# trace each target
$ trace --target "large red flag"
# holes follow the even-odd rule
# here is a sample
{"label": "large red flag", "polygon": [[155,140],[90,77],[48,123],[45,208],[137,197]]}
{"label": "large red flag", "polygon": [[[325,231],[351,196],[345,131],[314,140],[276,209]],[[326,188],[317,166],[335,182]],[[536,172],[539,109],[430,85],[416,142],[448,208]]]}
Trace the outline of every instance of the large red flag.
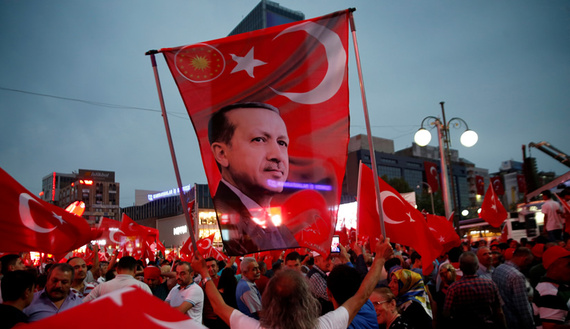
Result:
{"label": "large red flag", "polygon": [[[379,177],[381,201],[383,216],[386,232],[386,236],[390,238],[392,242],[412,247],[421,255],[424,264],[429,264],[441,254],[442,246],[434,237],[431,232],[422,213],[409,204],[398,192],[380,178]],[[379,237],[380,232],[379,214],[377,204],[372,169],[361,163],[360,168],[358,196],[358,230],[360,235],[367,235],[373,238]]]}
{"label": "large red flag", "polygon": [[494,227],[499,227],[502,223],[508,216],[508,214],[504,207],[498,198],[492,185],[490,185],[487,190],[481,208],[480,217]]}
{"label": "large red flag", "polygon": [[96,329],[108,326],[111,319],[114,327],[150,328],[154,329],[175,328],[201,329],[205,327],[159,299],[134,286],[131,286],[114,291],[91,301],[33,323],[21,325],[21,328],[40,329],[49,328],[70,329],[76,327],[78,322],[82,322],[81,329]]}
{"label": "large red flag", "polygon": [[494,191],[497,195],[504,195],[505,192],[503,183],[500,176],[495,176],[497,177],[491,177],[490,180],[491,186],[493,187]]}
{"label": "large red flag", "polygon": [[[181,94],[197,135],[207,179],[217,212],[221,231],[229,232],[224,237],[224,246],[229,255],[241,255],[265,250],[307,247],[328,255],[345,169],[349,136],[348,83],[348,26],[349,10],[324,16],[187,46],[161,49]],[[217,162],[208,137],[209,120],[223,107],[246,102],[265,103],[277,108],[287,131],[278,131],[281,154],[286,153],[280,161],[271,165],[274,178],[266,178],[255,182],[253,190],[240,189],[251,185],[220,182],[222,176]],[[312,198],[315,205],[325,204],[324,209],[285,209],[286,200],[298,192],[307,191],[316,192],[302,197]],[[276,130],[267,128],[275,119],[258,122],[259,115],[249,117],[248,123],[272,133],[250,140],[268,146]],[[258,195],[267,196],[275,193],[264,216],[254,214],[250,200],[267,209],[267,205],[256,201]],[[232,170],[243,170],[242,180],[262,168],[266,177],[268,167],[261,165],[242,169],[232,165]],[[253,160],[248,156],[235,156],[230,162],[238,158]],[[294,218],[283,219],[291,213],[295,213]],[[252,108],[242,105],[234,108]]]}
{"label": "large red flag", "polygon": [[441,244],[443,248],[442,252],[446,252],[453,248],[458,246],[461,244],[461,240],[454,228],[452,222],[447,219],[443,216],[439,216],[430,214],[427,214],[427,224],[431,232],[436,240]]}
{"label": "large red flag", "polygon": [[477,175],[475,178],[476,180],[476,184],[477,194],[480,195],[484,195],[485,193],[485,191],[484,186],[485,188],[484,178],[481,176]]}
{"label": "large red flag", "polygon": [[432,162],[424,161],[425,174],[426,176],[427,183],[430,187],[433,193],[437,192],[439,189],[439,178],[437,170],[437,164]]}
{"label": "large red flag", "polygon": [[[200,239],[196,241],[197,251],[205,258],[212,256],[213,245],[213,241],[215,234]],[[192,239],[189,237],[183,246],[180,250],[180,253],[186,255],[188,260],[193,258],[194,252],[192,246]]]}
{"label": "large red flag", "polygon": [[59,259],[69,252],[84,245],[97,238],[98,232],[92,232],[89,225],[84,218],[72,214],[63,209],[48,203],[36,197],[0,168],[0,210],[2,214],[2,220],[0,220],[0,251],[17,253],[31,251],[50,253]]}

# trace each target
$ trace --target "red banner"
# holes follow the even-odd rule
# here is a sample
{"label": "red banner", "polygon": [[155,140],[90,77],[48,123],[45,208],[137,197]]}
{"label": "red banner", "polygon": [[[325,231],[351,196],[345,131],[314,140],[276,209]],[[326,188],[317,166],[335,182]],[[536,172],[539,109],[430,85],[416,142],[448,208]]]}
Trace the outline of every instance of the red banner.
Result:
{"label": "red banner", "polygon": [[505,192],[501,177],[499,176],[495,177],[491,177],[490,180],[491,186],[493,187],[494,191],[497,195],[504,195]]}
{"label": "red banner", "polygon": [[525,193],[527,192],[525,176],[522,174],[517,174],[517,181],[518,189],[519,193]]}
{"label": "red banner", "polygon": [[78,248],[97,238],[99,234],[91,231],[89,225],[84,218],[70,213],[63,209],[39,199],[21,185],[0,167],[0,208],[2,212],[2,220],[0,220],[0,251],[14,253],[36,251],[54,254],[57,260],[61,258],[70,251]]}
{"label": "red banner", "polygon": [[[266,250],[307,247],[328,255],[344,175],[349,135],[347,66],[348,52],[348,10],[325,16],[182,47],[161,49],[177,84],[196,132],[221,231],[226,232],[223,243],[229,255],[240,255]],[[291,199],[304,199],[307,204],[299,208]]]}
{"label": "red banner", "polygon": [[[379,177],[380,189],[380,193],[383,216],[386,232],[386,236],[390,238],[392,242],[412,247],[423,257],[424,264],[428,264],[441,254],[442,246],[430,232],[423,214],[409,203],[394,189]],[[360,168],[358,198],[358,230],[360,235],[367,235],[372,238],[376,238],[381,234],[378,209],[374,184],[373,173],[371,169],[365,165],[361,163]]]}
{"label": "red banner", "polygon": [[494,227],[499,227],[506,218],[507,220],[508,214],[504,207],[498,198],[493,187],[494,186],[489,186],[485,195],[481,208],[480,217]]}
{"label": "red banner", "polygon": [[441,244],[443,248],[442,252],[446,252],[453,248],[458,246],[461,244],[461,240],[454,228],[452,222],[447,219],[443,216],[438,216],[430,214],[427,214],[427,224],[432,234],[437,241]]}
{"label": "red banner", "polygon": [[484,195],[485,193],[485,185],[483,176],[481,176],[477,175],[475,179],[476,179],[476,184],[477,194],[480,195]]}
{"label": "red banner", "polygon": [[425,172],[427,183],[431,188],[433,194],[439,190],[439,178],[437,168],[437,164],[432,162],[425,161],[424,164]]}

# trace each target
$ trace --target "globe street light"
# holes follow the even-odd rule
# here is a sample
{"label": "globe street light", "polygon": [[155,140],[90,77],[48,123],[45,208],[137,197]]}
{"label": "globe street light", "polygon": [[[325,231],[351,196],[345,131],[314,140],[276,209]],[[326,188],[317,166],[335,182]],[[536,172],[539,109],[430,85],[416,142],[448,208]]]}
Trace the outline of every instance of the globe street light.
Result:
{"label": "globe street light", "polygon": [[[442,113],[442,119],[432,116],[425,117],[422,121],[420,129],[414,134],[414,140],[416,144],[422,147],[428,145],[431,139],[431,134],[428,130],[424,128],[424,124],[427,120],[429,125],[436,126],[438,134],[441,173],[442,191],[446,218],[450,219],[451,215],[451,206],[449,201],[448,176],[448,170],[453,176],[451,161],[450,143],[451,143],[449,131],[450,127],[458,128],[464,125],[466,129],[460,138],[461,144],[467,147],[471,147],[476,144],[478,137],[476,132],[469,129],[467,124],[462,118],[455,117],[446,122],[444,107],[444,102],[440,102]],[[453,204],[453,210],[457,209],[453,177],[450,181]],[[454,214],[454,226],[459,230],[458,214]]]}

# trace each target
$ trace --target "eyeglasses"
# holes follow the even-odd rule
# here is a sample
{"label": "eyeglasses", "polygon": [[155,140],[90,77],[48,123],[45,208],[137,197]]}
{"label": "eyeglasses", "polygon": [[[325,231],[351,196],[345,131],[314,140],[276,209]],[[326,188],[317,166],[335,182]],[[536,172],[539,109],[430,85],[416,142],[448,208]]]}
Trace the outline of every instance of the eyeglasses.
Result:
{"label": "eyeglasses", "polygon": [[384,300],[382,301],[378,301],[372,302],[374,306],[378,306],[384,303],[386,303],[390,301],[388,300]]}

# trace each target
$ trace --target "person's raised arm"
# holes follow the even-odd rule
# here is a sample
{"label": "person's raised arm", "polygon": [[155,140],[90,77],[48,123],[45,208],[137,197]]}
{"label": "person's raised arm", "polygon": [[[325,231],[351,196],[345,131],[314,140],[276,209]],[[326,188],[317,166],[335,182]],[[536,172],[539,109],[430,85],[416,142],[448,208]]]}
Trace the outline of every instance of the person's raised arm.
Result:
{"label": "person's raised arm", "polygon": [[196,252],[191,264],[193,270],[201,275],[203,281],[206,281],[204,285],[203,285],[205,293],[206,293],[214,311],[229,327],[230,323],[230,317],[234,309],[226,304],[216,286],[209,275],[207,267],[206,262],[200,254]]}
{"label": "person's raised arm", "polygon": [[384,239],[381,235],[379,240],[376,245],[376,256],[369,271],[364,279],[355,295],[340,306],[347,308],[349,315],[349,324],[350,324],[358,312],[368,299],[376,286],[381,277],[382,269],[386,260],[390,258],[394,254],[389,242],[389,238]]}

